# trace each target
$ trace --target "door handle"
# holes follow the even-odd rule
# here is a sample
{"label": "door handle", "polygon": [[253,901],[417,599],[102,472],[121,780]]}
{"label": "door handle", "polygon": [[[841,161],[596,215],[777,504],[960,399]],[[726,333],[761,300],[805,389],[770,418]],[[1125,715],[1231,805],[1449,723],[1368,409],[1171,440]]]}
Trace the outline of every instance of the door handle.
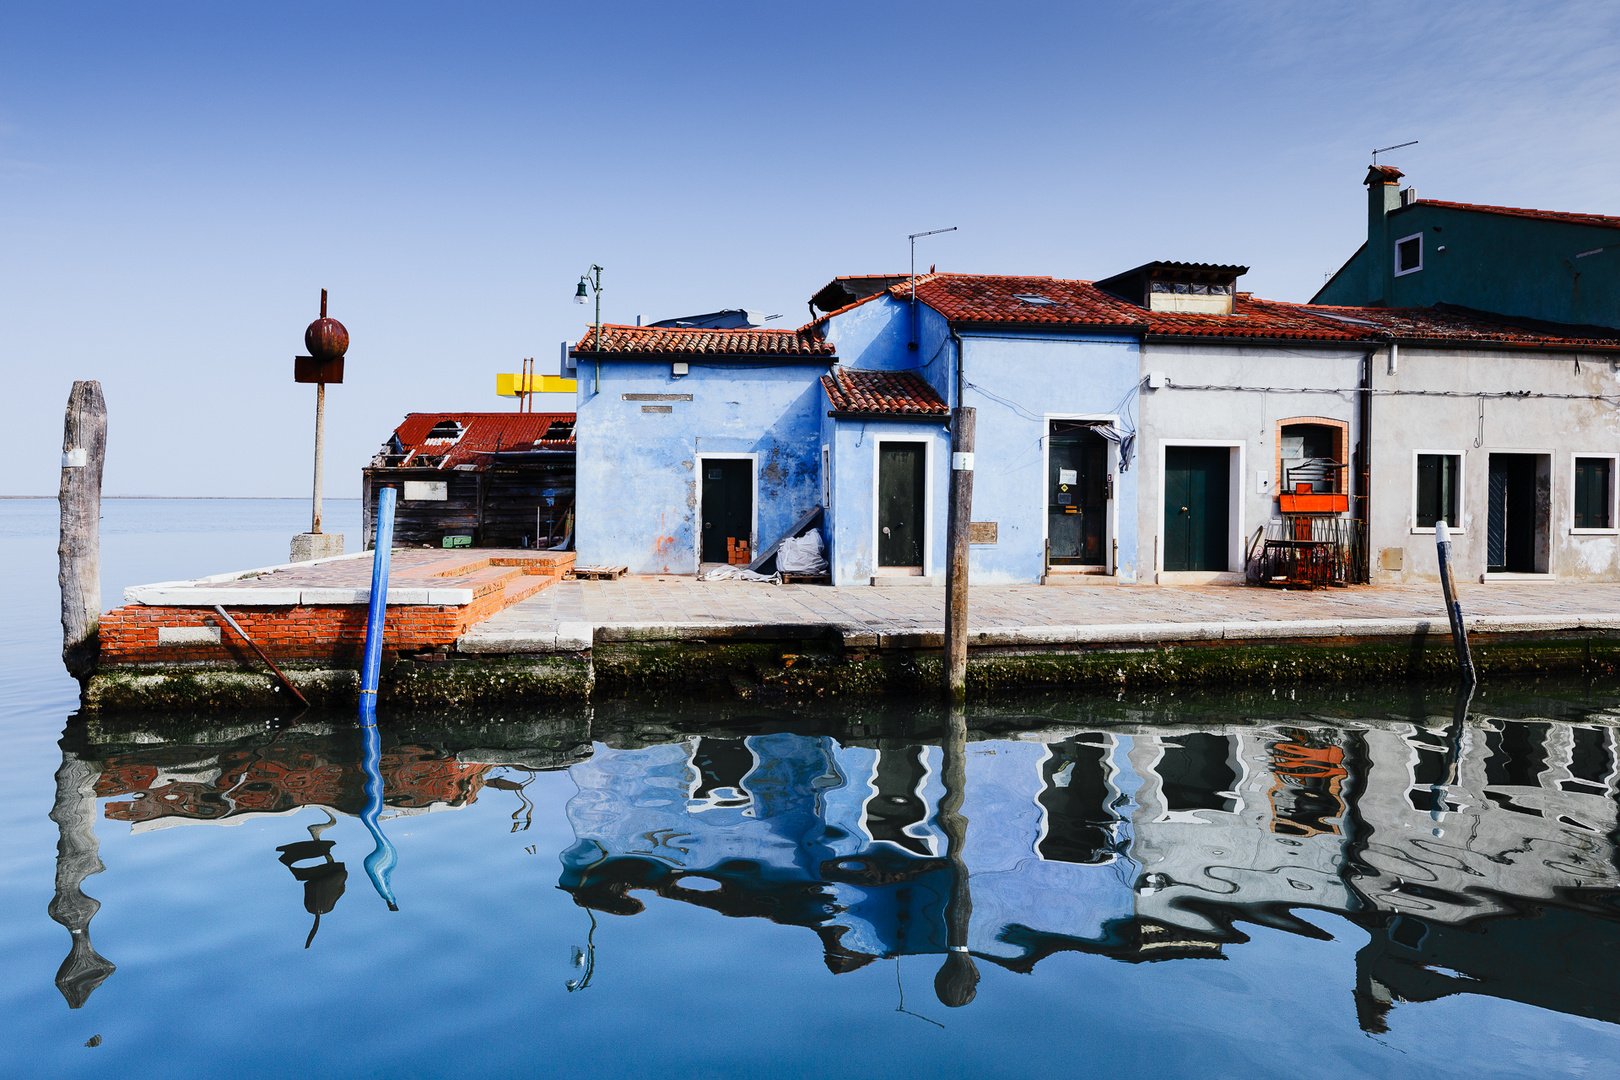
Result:
{"label": "door handle", "polygon": [[712,526],[711,522],[705,521],[703,527],[706,530],[710,529]]}
{"label": "door handle", "polygon": [[1182,513],[1188,512],[1189,508],[1186,506],[1182,506],[1180,509]]}
{"label": "door handle", "polygon": [[889,527],[882,527],[882,533],[887,536],[892,535]]}

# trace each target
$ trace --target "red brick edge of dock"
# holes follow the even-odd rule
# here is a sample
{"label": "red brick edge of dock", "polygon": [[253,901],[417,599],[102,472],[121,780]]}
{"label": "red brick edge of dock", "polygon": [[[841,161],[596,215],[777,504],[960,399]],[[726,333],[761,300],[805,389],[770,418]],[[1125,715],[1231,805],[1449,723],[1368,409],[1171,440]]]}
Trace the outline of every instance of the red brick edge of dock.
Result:
{"label": "red brick edge of dock", "polygon": [[[187,607],[132,604],[102,614],[100,625],[100,663],[103,668],[160,664],[260,664],[252,649],[208,606]],[[363,650],[368,609],[366,603],[274,606],[236,606],[228,603],[223,606],[260,647],[276,661],[313,661],[341,665],[359,663]],[[559,581],[572,569],[574,554],[550,552],[544,560],[514,568],[513,579],[482,591],[466,605],[389,604],[386,611],[383,648],[395,652],[423,652],[453,645],[468,628]],[[160,628],[219,628],[219,643],[159,645]]]}

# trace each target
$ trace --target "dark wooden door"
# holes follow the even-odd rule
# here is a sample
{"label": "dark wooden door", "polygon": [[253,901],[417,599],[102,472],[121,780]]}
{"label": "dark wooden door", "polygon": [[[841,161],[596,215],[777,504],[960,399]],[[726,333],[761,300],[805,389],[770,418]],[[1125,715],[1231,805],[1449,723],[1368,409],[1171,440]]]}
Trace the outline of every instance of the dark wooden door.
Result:
{"label": "dark wooden door", "polygon": [[878,565],[885,567],[921,567],[923,563],[924,537],[924,498],[926,447],[921,443],[882,443],[879,451],[878,484]]}
{"label": "dark wooden door", "polygon": [[1165,453],[1165,547],[1163,562],[1165,571],[1224,571],[1228,570],[1229,484],[1229,449],[1222,447],[1167,447]]}
{"label": "dark wooden door", "polygon": [[1492,572],[1535,573],[1535,536],[1536,522],[1535,491],[1536,481],[1535,456],[1526,454],[1491,454],[1489,460],[1487,551],[1488,570]]}
{"label": "dark wooden door", "polygon": [[702,526],[701,557],[704,562],[728,562],[728,537],[741,541],[751,541],[753,506],[751,461],[744,459],[709,459],[702,462]]}
{"label": "dark wooden door", "polygon": [[1106,561],[1107,477],[1106,442],[1094,433],[1086,432],[1075,435],[1053,436],[1049,443],[1048,528],[1051,562],[1055,564],[1104,565]]}

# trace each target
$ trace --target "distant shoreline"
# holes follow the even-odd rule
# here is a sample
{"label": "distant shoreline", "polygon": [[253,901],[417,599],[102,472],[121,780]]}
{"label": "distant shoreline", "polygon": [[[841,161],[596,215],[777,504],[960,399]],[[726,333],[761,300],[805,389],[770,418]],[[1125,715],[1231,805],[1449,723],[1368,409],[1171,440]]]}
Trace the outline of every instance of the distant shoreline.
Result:
{"label": "distant shoreline", "polygon": [[[309,496],[287,497],[247,496],[168,496],[146,495],[103,495],[102,500],[151,500],[194,501],[206,500],[223,501],[309,501]],[[49,495],[0,495],[0,500],[56,500],[59,496]],[[360,501],[359,497],[325,497],[323,501],[329,502],[346,501]]]}

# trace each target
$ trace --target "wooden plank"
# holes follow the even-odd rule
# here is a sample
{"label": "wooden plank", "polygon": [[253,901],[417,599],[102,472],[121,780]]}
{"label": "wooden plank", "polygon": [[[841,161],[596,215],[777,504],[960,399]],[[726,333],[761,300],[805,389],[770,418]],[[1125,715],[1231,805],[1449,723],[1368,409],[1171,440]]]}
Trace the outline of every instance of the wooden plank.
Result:
{"label": "wooden plank", "polygon": [[775,555],[785,539],[797,537],[820,519],[824,509],[818,505],[806,514],[789,530],[753,559],[747,568],[752,572],[760,572],[760,568]]}

